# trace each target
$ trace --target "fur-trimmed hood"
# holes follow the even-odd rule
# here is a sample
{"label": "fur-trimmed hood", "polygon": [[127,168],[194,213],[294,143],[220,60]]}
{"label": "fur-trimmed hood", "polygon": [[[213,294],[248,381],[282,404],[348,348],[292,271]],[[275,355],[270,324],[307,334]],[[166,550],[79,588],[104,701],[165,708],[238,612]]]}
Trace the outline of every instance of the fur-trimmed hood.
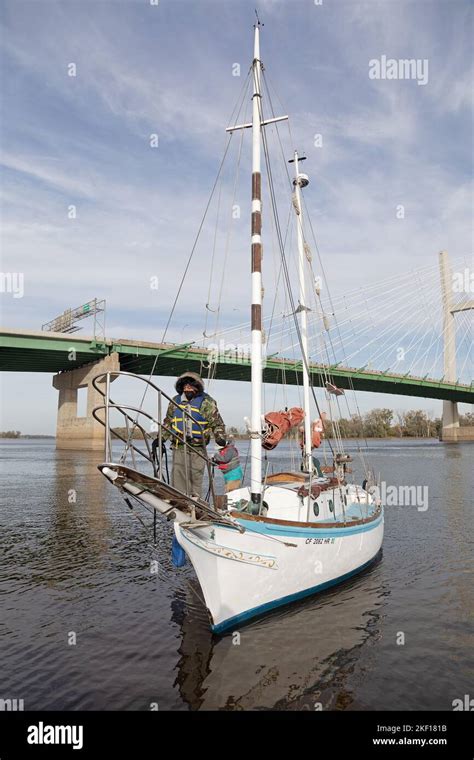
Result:
{"label": "fur-trimmed hood", "polygon": [[204,393],[204,384],[202,379],[196,372],[188,371],[181,374],[177,379],[175,384],[175,388],[178,394],[182,394],[185,383],[189,380],[191,384],[196,386],[199,393]]}

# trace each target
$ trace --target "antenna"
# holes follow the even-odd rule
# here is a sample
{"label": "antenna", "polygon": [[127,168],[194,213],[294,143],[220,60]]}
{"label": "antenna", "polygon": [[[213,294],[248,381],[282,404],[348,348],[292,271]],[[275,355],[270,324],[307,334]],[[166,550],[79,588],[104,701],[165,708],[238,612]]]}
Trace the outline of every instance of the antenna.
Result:
{"label": "antenna", "polygon": [[257,10],[258,9],[255,9],[255,13],[257,20],[257,25],[260,26],[264,26],[264,25],[260,20]]}

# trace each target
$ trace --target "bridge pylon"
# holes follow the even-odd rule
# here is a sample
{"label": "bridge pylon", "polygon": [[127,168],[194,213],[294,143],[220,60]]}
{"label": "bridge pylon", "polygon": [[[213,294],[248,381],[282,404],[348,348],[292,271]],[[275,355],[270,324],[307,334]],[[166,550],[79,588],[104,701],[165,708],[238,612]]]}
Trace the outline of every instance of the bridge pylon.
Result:
{"label": "bridge pylon", "polygon": [[[439,253],[439,257],[443,318],[443,335],[444,381],[456,383],[456,347],[455,314],[460,311],[474,309],[474,301],[456,305],[453,301],[453,279],[449,259],[448,252],[443,250]],[[460,428],[457,402],[443,400],[441,440],[445,442],[456,442],[460,440],[474,440],[474,427]]]}
{"label": "bridge pylon", "polygon": [[[53,377],[53,385],[59,392],[56,434],[56,449],[85,450],[100,450],[104,448],[104,427],[93,418],[92,410],[103,403],[103,398],[92,384],[92,379],[102,372],[120,371],[119,356],[116,352],[101,359],[78,368],[61,372]],[[87,404],[86,415],[82,417],[77,416],[77,406],[78,388],[87,387]]]}

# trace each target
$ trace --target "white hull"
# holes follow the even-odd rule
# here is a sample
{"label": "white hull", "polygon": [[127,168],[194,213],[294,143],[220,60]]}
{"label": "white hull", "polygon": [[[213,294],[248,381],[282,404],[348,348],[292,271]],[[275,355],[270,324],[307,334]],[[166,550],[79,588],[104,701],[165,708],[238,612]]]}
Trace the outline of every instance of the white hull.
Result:
{"label": "white hull", "polygon": [[[378,520],[361,526],[331,529],[303,527],[293,530],[280,527],[271,537],[246,530],[244,534],[226,527],[216,526],[196,529],[182,528],[178,523],[174,525],[176,536],[193,565],[200,583],[211,619],[211,627],[216,632],[221,632],[274,608],[315,593],[345,580],[368,566],[376,557],[382,545],[384,527],[382,514]],[[282,541],[293,544],[287,547]],[[242,519],[242,526],[249,523]]]}
{"label": "white hull", "polygon": [[[198,577],[214,631],[221,632],[275,608],[318,592],[343,581],[367,567],[377,556],[383,541],[383,512],[366,492],[356,485],[346,488],[350,498],[345,508],[346,518],[341,519],[342,503],[337,490],[329,490],[314,500],[301,499],[293,488],[269,486],[265,491],[264,497],[268,506],[266,518],[256,518],[244,512],[236,512],[240,499],[250,496],[246,487],[231,493],[227,513],[222,513],[223,524],[210,519],[198,521],[191,516],[186,497],[153,480],[123,466],[111,464],[100,466],[103,474],[126,493],[172,520],[177,540],[188,556]],[[167,499],[143,486],[155,482],[159,493],[163,492]],[[316,502],[319,506],[316,518],[308,512],[308,507],[314,511]],[[242,533],[232,525],[243,527]]]}

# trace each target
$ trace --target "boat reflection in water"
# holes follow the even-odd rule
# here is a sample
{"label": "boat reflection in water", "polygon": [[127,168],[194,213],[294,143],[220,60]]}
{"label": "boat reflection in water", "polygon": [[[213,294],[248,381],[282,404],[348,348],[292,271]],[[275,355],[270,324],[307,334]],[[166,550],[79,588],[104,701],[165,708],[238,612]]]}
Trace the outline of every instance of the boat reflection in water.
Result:
{"label": "boat reflection in water", "polygon": [[316,710],[361,709],[362,705],[356,702],[346,683],[367,648],[381,637],[382,611],[387,593],[383,587],[379,571],[380,557],[368,571],[339,587],[297,604],[286,607],[220,638],[209,633],[206,610],[196,597],[200,594],[198,582],[190,581],[188,590],[172,602],[173,621],[179,624],[182,635],[176,682],[183,700],[193,710],[253,710],[257,709]]}

